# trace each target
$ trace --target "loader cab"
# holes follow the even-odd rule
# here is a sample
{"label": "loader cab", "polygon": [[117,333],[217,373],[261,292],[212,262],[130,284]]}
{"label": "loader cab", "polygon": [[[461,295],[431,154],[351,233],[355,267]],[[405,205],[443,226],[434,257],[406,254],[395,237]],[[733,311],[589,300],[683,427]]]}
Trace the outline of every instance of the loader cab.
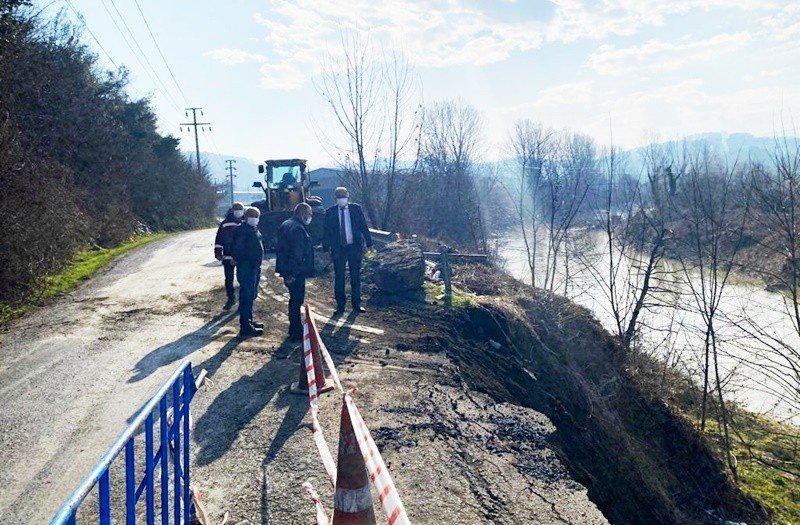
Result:
{"label": "loader cab", "polygon": [[[279,160],[268,160],[258,166],[258,171],[263,177],[264,182],[257,181],[253,183],[253,187],[261,188],[265,195],[265,199],[251,204],[260,209],[261,213],[259,228],[264,239],[264,246],[268,251],[272,251],[275,245],[277,229],[283,221],[289,218],[295,206],[303,201],[310,204],[314,210],[315,214],[322,212],[320,199],[311,195],[310,189],[316,185],[311,181],[307,171],[307,161],[303,159],[281,159]],[[321,240],[321,232],[315,231],[322,226],[321,218],[318,224],[312,224],[312,236],[315,241]]]}

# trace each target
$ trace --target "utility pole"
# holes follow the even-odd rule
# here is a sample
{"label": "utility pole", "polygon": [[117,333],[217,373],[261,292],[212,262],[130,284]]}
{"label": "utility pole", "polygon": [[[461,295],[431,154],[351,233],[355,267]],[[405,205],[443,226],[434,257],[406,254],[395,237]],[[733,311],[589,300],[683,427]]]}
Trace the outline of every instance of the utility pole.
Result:
{"label": "utility pole", "polygon": [[198,126],[203,126],[208,125],[210,130],[210,122],[197,122],[197,114],[198,109],[203,117],[202,107],[192,107],[190,108],[185,108],[186,112],[186,117],[188,117],[188,111],[192,110],[193,116],[193,122],[187,123],[181,123],[181,126],[190,126],[194,127],[196,149],[197,169],[199,173],[201,168],[200,163],[200,155],[199,148],[198,129],[197,131]]}
{"label": "utility pole", "polygon": [[227,168],[229,172],[228,179],[229,177],[229,183],[231,203],[232,208],[234,201],[234,190],[233,179],[235,176],[233,172],[238,169],[232,165],[236,163],[236,160],[227,160],[225,161],[228,165]]}

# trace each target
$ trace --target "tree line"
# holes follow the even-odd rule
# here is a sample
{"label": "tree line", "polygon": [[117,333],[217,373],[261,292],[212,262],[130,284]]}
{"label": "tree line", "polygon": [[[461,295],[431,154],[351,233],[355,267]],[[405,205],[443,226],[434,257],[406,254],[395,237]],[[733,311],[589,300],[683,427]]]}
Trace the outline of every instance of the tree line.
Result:
{"label": "tree line", "polygon": [[47,275],[64,267],[78,250],[94,245],[110,248],[143,231],[186,229],[208,223],[214,212],[217,192],[207,173],[192,166],[180,152],[178,138],[158,133],[156,117],[148,99],[131,99],[126,90],[128,79],[127,70],[104,71],[82,37],[81,31],[60,15],[47,21],[25,0],[0,0],[0,187],[3,193],[0,214],[4,228],[0,241],[4,262],[0,269],[0,302],[15,302],[38,292]]}

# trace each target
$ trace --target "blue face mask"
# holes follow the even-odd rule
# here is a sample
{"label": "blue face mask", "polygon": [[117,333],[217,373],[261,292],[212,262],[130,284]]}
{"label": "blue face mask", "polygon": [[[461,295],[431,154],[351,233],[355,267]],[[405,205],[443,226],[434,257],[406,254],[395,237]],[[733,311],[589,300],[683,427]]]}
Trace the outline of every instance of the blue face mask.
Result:
{"label": "blue face mask", "polygon": [[337,205],[342,208],[346,207],[348,204],[348,198],[337,198]]}
{"label": "blue face mask", "polygon": [[247,224],[251,226],[255,227],[257,226],[259,222],[259,218],[257,217],[248,217],[247,220]]}
{"label": "blue face mask", "polygon": [[234,211],[233,209],[233,214],[236,219],[240,219],[242,218],[244,214],[244,210],[240,210],[236,209]]}

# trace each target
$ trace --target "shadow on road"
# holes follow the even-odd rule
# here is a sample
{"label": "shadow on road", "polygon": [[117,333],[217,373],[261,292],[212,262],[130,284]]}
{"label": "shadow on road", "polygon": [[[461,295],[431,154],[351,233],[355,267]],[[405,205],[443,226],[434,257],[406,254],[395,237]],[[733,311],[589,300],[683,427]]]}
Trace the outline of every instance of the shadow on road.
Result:
{"label": "shadow on road", "polygon": [[[200,447],[196,460],[199,466],[207,465],[220,458],[229,450],[241,431],[253,420],[276,395],[275,411],[279,411],[288,406],[284,419],[271,442],[263,464],[273,460],[289,438],[298,430],[308,410],[308,398],[304,396],[296,396],[289,393],[287,386],[297,373],[297,367],[288,365],[296,363],[299,358],[299,350],[293,351],[296,345],[285,341],[275,352],[269,361],[253,374],[242,376],[216,397],[203,415],[197,422],[193,437]],[[209,372],[216,371],[236,345],[229,346],[232,341],[206,363],[202,364]],[[282,357],[292,352],[288,362]]]}
{"label": "shadow on road", "polygon": [[140,359],[134,367],[133,375],[129,378],[128,383],[133,383],[143,380],[162,367],[178,361],[220,337],[217,331],[236,315],[235,311],[219,313],[198,329],[181,337],[174,341],[154,349]]}
{"label": "shadow on road", "polygon": [[348,356],[354,352],[358,347],[361,342],[357,339],[351,339],[352,325],[356,320],[358,316],[356,312],[352,312],[346,317],[343,326],[337,326],[337,323],[341,320],[341,316],[333,315],[319,331],[334,361],[337,366]]}

